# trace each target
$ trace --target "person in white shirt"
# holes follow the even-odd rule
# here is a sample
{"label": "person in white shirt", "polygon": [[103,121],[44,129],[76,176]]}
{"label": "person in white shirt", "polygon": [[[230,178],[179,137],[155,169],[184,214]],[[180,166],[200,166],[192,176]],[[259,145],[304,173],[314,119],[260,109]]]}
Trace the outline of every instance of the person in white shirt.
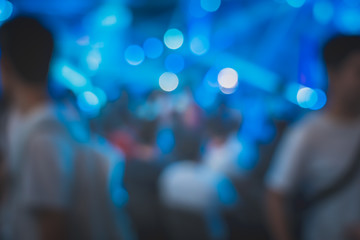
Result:
{"label": "person in white shirt", "polygon": [[[121,238],[119,231],[123,220],[113,221],[113,215],[117,215],[117,209],[113,208],[112,201],[119,206],[124,204],[126,197],[121,188],[121,181],[114,178],[110,170],[118,166],[116,170],[120,176],[119,165],[113,156],[108,160],[103,151],[110,153],[109,149],[105,150],[97,149],[100,145],[93,146],[82,142],[82,137],[72,131],[73,129],[64,112],[52,102],[47,93],[47,76],[54,43],[51,33],[41,25],[39,21],[32,18],[19,16],[3,24],[0,29],[1,63],[1,70],[4,93],[10,104],[10,111],[7,124],[6,147],[7,151],[6,162],[9,179],[8,191],[0,212],[0,238],[7,240],[24,240],[105,239],[117,239]],[[76,129],[82,126],[73,124]]]}
{"label": "person in white shirt", "polygon": [[188,160],[183,160],[169,165],[161,174],[159,180],[159,189],[160,199],[164,206],[169,209],[180,210],[199,214],[205,218],[208,226],[210,236],[216,239],[223,239],[227,234],[225,223],[222,217],[222,212],[233,208],[239,203],[238,194],[234,186],[227,176],[211,169],[203,164]]}
{"label": "person in white shirt", "polygon": [[[268,188],[267,201],[268,217],[271,232],[276,240],[290,240],[298,238],[292,230],[291,216],[287,212],[287,207],[292,196],[301,191],[310,198],[332,185],[353,165],[353,161],[360,159],[354,159],[360,146],[360,36],[337,36],[330,40],[326,45],[323,52],[324,60],[327,67],[329,80],[328,97],[328,103],[324,110],[310,114],[290,129],[286,135],[274,159],[274,163],[265,179]],[[360,168],[350,182],[340,190],[315,205],[307,208],[302,225],[302,239],[309,240],[333,240],[358,239],[360,218]]]}

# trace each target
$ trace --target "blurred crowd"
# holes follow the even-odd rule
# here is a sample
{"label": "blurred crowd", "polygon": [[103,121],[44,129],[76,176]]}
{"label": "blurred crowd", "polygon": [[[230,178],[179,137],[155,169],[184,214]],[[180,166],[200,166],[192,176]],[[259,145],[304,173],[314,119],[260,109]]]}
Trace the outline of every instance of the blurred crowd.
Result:
{"label": "blurred crowd", "polygon": [[219,239],[274,239],[283,240],[300,239],[323,240],[360,239],[360,154],[358,150],[360,135],[360,36],[341,36],[330,41],[323,51],[329,77],[329,103],[325,110],[309,114],[293,126],[282,136],[289,123],[272,119],[277,133],[266,143],[256,142],[256,166],[250,170],[245,167],[247,146],[241,139],[240,130],[244,127],[241,113],[221,101],[212,110],[204,110],[196,102],[190,88],[173,95],[158,91],[149,91],[139,96],[124,87],[118,99],[107,104],[98,117],[88,119],[78,108],[71,92],[56,100],[51,99],[47,92],[47,74],[53,48],[52,35],[36,20],[26,17],[18,17],[2,25],[0,30],[2,87],[3,91],[1,106],[0,217],[1,239],[180,239],[184,240]]}

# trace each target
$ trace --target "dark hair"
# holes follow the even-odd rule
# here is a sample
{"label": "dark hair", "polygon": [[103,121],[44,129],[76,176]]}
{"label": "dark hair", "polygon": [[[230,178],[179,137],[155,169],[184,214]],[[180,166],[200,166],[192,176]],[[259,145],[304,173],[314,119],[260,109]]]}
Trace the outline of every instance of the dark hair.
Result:
{"label": "dark hair", "polygon": [[357,51],[360,51],[360,36],[358,35],[337,35],[329,40],[326,44],[323,50],[323,56],[325,63],[328,68],[334,69],[338,69],[345,61],[351,54]]}
{"label": "dark hair", "polygon": [[31,85],[46,85],[47,81],[47,76],[54,46],[54,43],[52,35],[39,21],[31,17],[19,16],[3,24],[3,25],[0,29],[0,43],[2,55],[6,56],[15,69],[21,76],[25,84]]}

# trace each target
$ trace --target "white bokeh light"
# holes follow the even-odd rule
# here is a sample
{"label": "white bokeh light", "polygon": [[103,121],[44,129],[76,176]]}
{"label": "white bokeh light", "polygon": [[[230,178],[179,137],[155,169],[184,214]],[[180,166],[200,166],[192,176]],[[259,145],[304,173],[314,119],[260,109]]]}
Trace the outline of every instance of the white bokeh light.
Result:
{"label": "white bokeh light", "polygon": [[178,86],[179,82],[179,80],[176,74],[169,72],[165,72],[160,76],[159,81],[160,88],[165,91],[168,92],[174,91]]}
{"label": "white bokeh light", "polygon": [[221,87],[227,89],[232,89],[236,87],[238,83],[238,74],[234,69],[230,68],[224,68],[223,71],[222,69],[218,75],[218,82]]}
{"label": "white bokeh light", "polygon": [[175,50],[179,48],[183,45],[184,39],[183,33],[180,30],[173,28],[174,29],[170,29],[165,33],[164,38],[164,42],[166,46],[170,49]]}

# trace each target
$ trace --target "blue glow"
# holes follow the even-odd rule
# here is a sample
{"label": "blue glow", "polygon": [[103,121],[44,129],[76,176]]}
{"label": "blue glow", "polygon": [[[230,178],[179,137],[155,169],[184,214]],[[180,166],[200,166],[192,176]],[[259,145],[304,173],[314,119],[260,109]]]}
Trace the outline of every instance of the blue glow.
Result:
{"label": "blue glow", "polygon": [[331,2],[330,1],[322,0],[324,1],[319,1],[314,3],[313,11],[314,17],[319,23],[326,24],[330,22],[333,17],[334,13],[334,8]]}
{"label": "blue glow", "polygon": [[202,18],[207,15],[208,12],[204,10],[201,6],[201,2],[198,0],[196,1],[188,1],[188,13],[192,16],[196,18]]}
{"label": "blue glow", "polygon": [[351,7],[356,7],[360,6],[360,2],[357,0],[343,0],[344,3]]}
{"label": "blue glow", "polygon": [[125,51],[125,58],[128,63],[135,66],[140,64],[144,61],[145,57],[145,54],[143,50],[140,46],[136,45],[130,45]]}
{"label": "blue glow", "polygon": [[184,39],[183,33],[180,30],[176,29],[170,29],[165,33],[164,38],[164,42],[166,46],[170,49],[174,50],[179,48],[183,45]]}
{"label": "blue glow", "polygon": [[87,91],[83,93],[84,98],[89,105],[93,106],[97,106],[100,102],[99,98],[92,92],[88,91]]}
{"label": "blue glow", "polygon": [[161,89],[167,92],[171,92],[175,90],[178,86],[179,82],[179,80],[176,74],[170,72],[166,72],[162,74],[159,79],[159,85]]}
{"label": "blue glow", "polygon": [[85,112],[87,114],[92,116],[96,116],[99,112],[101,107],[100,102],[100,101],[96,95],[92,92],[88,91],[86,91],[80,94],[79,94],[77,103],[81,111]]}
{"label": "blue glow", "polygon": [[88,36],[84,36],[82,37],[78,39],[77,39],[76,43],[80,46],[86,46],[90,44],[90,37]]}
{"label": "blue glow", "polygon": [[236,190],[234,186],[231,181],[225,178],[218,183],[217,188],[219,195],[220,201],[225,205],[230,206],[235,204],[238,200],[238,195]]}
{"label": "blue glow", "polygon": [[[0,10],[0,21],[4,21],[6,20],[12,15],[13,11],[13,4],[11,2],[7,1],[4,2],[4,3],[0,5],[2,8]],[[1,6],[2,5],[4,6]]]}
{"label": "blue glow", "polygon": [[210,68],[208,72],[206,74],[204,78],[204,82],[208,85],[213,88],[218,88],[219,86],[218,80],[219,70],[215,68]]}
{"label": "blue glow", "polygon": [[146,56],[151,59],[155,59],[161,56],[163,52],[164,49],[163,44],[159,39],[155,38],[150,38],[145,41],[143,46],[144,50]]}
{"label": "blue glow", "polygon": [[124,28],[129,26],[131,24],[132,20],[132,14],[129,9],[123,6],[119,5],[115,5],[109,4],[110,5],[105,5],[101,7],[98,11],[98,22],[99,20],[101,26],[106,27]]}
{"label": "blue glow", "polygon": [[298,104],[297,100],[297,96],[298,92],[301,87],[301,85],[294,83],[292,83],[287,86],[286,87],[284,93],[284,97],[289,101],[294,104]]}
{"label": "blue glow", "polygon": [[197,55],[202,55],[206,53],[209,49],[210,46],[208,38],[207,38],[203,36],[199,36],[192,39],[190,44],[190,48],[193,53]]}
{"label": "blue glow", "polygon": [[70,67],[68,66],[63,66],[61,70],[62,75],[65,79],[69,80],[74,87],[82,87],[86,86],[87,82],[87,79],[82,75],[81,74]]}
{"label": "blue glow", "polygon": [[241,143],[243,146],[242,150],[239,157],[238,162],[241,169],[248,171],[253,170],[257,164],[258,160],[258,151],[254,143],[243,141]]}
{"label": "blue glow", "polygon": [[98,100],[100,105],[104,107],[107,102],[107,96],[105,92],[102,89],[98,88],[93,88],[92,91],[93,94],[95,94]]}
{"label": "blue glow", "polygon": [[219,85],[217,80],[219,72],[216,68],[210,68],[209,70],[204,77],[202,84],[196,89],[194,97],[196,102],[203,108],[207,109],[212,107],[216,102],[219,91]]}
{"label": "blue glow", "polygon": [[341,31],[347,33],[352,34],[356,34],[360,33],[360,23],[359,25],[360,17],[360,10],[357,8],[344,8],[338,13],[338,17],[335,19],[337,24]]}
{"label": "blue glow", "polygon": [[167,154],[171,153],[174,148],[175,144],[175,137],[171,129],[165,128],[159,131],[157,135],[157,144],[163,154]]}
{"label": "blue glow", "polygon": [[202,86],[196,89],[195,94],[194,96],[195,100],[199,106],[205,109],[208,109],[212,107],[215,103],[217,99],[218,90],[217,88],[213,88],[209,86],[206,86],[202,85]]}
{"label": "blue glow", "polygon": [[222,53],[223,54],[209,52],[207,57],[202,59],[203,63],[211,67],[215,66],[218,67],[233,67],[237,72],[241,81],[245,82],[250,85],[268,92],[275,92],[279,87],[281,83],[281,79],[278,75],[259,66],[253,63],[230,54]]}
{"label": "blue glow", "polygon": [[[119,186],[119,187],[112,189],[112,200],[118,208],[119,207],[123,207],[127,203],[129,198],[128,194],[126,190]],[[119,182],[121,182],[120,180]]]}
{"label": "blue glow", "polygon": [[170,72],[177,73],[181,72],[183,70],[185,66],[185,62],[184,57],[178,54],[169,54],[165,60],[165,65],[166,69]]}
{"label": "blue glow", "polygon": [[98,70],[102,59],[100,52],[98,49],[94,49],[90,51],[86,58],[86,60],[89,70],[94,71]]}
{"label": "blue glow", "polygon": [[291,6],[295,8],[299,8],[303,6],[305,4],[306,0],[287,0],[287,3]]}
{"label": "blue glow", "polygon": [[121,96],[121,92],[120,91],[116,86],[108,85],[105,89],[106,96],[109,102],[110,101],[115,101]]}
{"label": "blue glow", "polygon": [[210,12],[214,12],[218,10],[221,4],[221,0],[201,0],[201,6],[205,11]]}
{"label": "blue glow", "polygon": [[319,110],[321,109],[326,105],[327,101],[327,97],[324,91],[323,91],[319,89],[315,89],[315,90],[317,94],[317,102],[311,107],[309,108],[312,110]]}
{"label": "blue glow", "polygon": [[73,66],[67,62],[62,60],[57,60],[52,63],[51,70],[51,74],[54,79],[62,85],[70,89],[74,92],[78,92],[90,86],[91,86],[91,82]]}
{"label": "blue glow", "polygon": [[300,107],[309,109],[314,107],[318,101],[318,97],[316,91],[310,88],[306,87],[299,89],[298,93],[297,94],[297,101]]}

